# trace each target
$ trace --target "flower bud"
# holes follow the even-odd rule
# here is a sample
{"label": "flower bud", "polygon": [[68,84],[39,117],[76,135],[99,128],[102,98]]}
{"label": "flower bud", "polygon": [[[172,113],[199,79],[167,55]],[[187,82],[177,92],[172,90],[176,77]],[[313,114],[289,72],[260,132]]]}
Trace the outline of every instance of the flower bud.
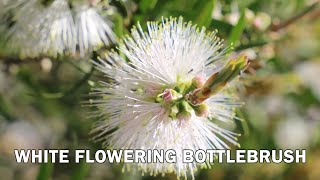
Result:
{"label": "flower bud", "polygon": [[206,81],[204,77],[200,75],[197,76],[192,79],[192,85],[197,88],[199,88],[203,86],[205,82]]}
{"label": "flower bud", "polygon": [[189,121],[191,118],[191,113],[187,111],[181,111],[183,112],[179,112],[176,116],[176,118],[180,121]]}
{"label": "flower bud", "polygon": [[181,121],[183,120],[186,121],[190,120],[192,116],[191,112],[194,111],[192,107],[190,106],[188,102],[183,100],[184,101],[182,101],[178,104],[178,108],[179,112],[176,114],[176,118]]}
{"label": "flower bud", "polygon": [[195,110],[195,114],[199,117],[208,117],[209,113],[208,106],[205,104],[203,103],[198,106],[196,106]]}
{"label": "flower bud", "polygon": [[162,97],[163,101],[167,103],[174,101],[183,97],[181,94],[172,89],[165,89],[164,92],[157,96],[159,97],[158,99]]}
{"label": "flower bud", "polygon": [[239,58],[230,60],[224,67],[222,67],[220,71],[215,73],[209,77],[205,83],[202,87],[195,90],[188,95],[187,99],[191,104],[196,105],[200,104],[207,99],[222,90],[226,85],[240,74],[244,70],[245,70],[248,65],[248,60],[246,56],[240,56]]}
{"label": "flower bud", "polygon": [[179,111],[178,107],[176,106],[178,105],[173,105],[171,108],[170,113],[170,117],[173,117],[171,118],[176,119],[176,116]]}
{"label": "flower bud", "polygon": [[254,20],[255,16],[254,12],[252,10],[248,9],[246,9],[245,12],[245,16],[246,24],[247,24],[251,25]]}
{"label": "flower bud", "polygon": [[179,111],[182,111],[180,112],[185,111],[192,112],[193,110],[193,109],[187,101],[184,100],[180,102],[179,105]]}
{"label": "flower bud", "polygon": [[254,27],[259,30],[262,31],[266,30],[269,26],[271,23],[271,19],[269,15],[265,13],[260,12],[260,13],[257,14],[253,22]]}
{"label": "flower bud", "polygon": [[166,89],[163,94],[163,100],[166,102],[171,102],[173,99],[173,94],[171,90],[170,89]]}

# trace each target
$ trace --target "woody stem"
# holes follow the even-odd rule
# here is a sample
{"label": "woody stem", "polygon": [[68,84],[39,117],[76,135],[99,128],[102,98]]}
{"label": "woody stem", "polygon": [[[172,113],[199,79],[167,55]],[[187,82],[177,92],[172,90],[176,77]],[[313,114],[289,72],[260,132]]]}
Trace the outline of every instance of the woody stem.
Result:
{"label": "woody stem", "polygon": [[188,95],[187,99],[190,103],[194,105],[198,105],[210,97],[216,94],[220,91],[230,82],[236,77],[244,70],[245,70],[248,65],[248,60],[246,56],[240,56],[239,58],[230,60],[219,72],[217,72],[210,76],[203,86],[195,90]]}

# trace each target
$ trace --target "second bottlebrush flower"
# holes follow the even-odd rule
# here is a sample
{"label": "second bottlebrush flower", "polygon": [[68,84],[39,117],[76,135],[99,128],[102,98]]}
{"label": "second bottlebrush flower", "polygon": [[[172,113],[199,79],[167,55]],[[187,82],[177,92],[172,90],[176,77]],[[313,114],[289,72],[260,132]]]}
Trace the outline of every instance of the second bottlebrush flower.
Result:
{"label": "second bottlebrush flower", "polygon": [[99,4],[95,3],[91,1],[69,2],[66,0],[55,0],[46,4],[41,4],[44,2],[37,0],[32,0],[28,1],[24,0],[14,2],[7,2],[3,8],[6,13],[2,13],[1,16],[11,13],[13,14],[12,20],[14,24],[10,27],[9,38],[9,45],[18,51],[19,54],[23,57],[51,56],[55,57],[59,55],[76,55],[80,53],[81,57],[104,45],[108,45],[115,41],[115,35],[111,28],[112,24],[111,21],[106,18],[102,18],[99,14]]}

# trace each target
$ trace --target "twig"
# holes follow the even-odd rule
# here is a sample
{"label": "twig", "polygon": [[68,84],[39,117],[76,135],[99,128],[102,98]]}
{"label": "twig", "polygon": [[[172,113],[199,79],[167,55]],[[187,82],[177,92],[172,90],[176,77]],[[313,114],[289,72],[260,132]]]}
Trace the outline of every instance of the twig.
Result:
{"label": "twig", "polygon": [[92,66],[90,72],[87,73],[78,81],[69,89],[63,92],[49,93],[45,92],[41,93],[41,97],[48,99],[57,99],[65,97],[73,93],[79,89],[84,83],[88,81],[94,72],[95,69],[93,65]]}
{"label": "twig", "polygon": [[292,24],[303,17],[307,14],[311,12],[316,9],[316,8],[319,3],[320,2],[316,2],[311,5],[307,7],[301,12],[292,17],[285,21],[281,23],[274,25],[274,24],[269,27],[270,30],[273,31],[277,31],[286,27]]}
{"label": "twig", "polygon": [[251,48],[263,46],[269,43],[269,41],[257,41],[259,42],[254,42],[247,44],[241,45],[237,47],[234,48],[235,51],[240,51]]}
{"label": "twig", "polygon": [[35,58],[21,59],[17,57],[12,57],[0,56],[0,63],[1,61],[8,65],[13,64],[20,64],[27,63],[38,62],[39,59]]}
{"label": "twig", "polygon": [[81,87],[84,83],[88,81],[92,75],[95,69],[94,65],[92,65],[90,72],[86,73],[82,79],[77,82],[74,86],[64,93],[64,96],[66,96],[72,93]]}

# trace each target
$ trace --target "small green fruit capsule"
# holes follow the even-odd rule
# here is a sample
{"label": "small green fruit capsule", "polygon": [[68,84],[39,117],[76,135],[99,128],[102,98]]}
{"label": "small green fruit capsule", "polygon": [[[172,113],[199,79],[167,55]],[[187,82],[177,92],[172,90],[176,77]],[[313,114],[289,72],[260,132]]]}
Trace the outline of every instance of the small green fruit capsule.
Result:
{"label": "small green fruit capsule", "polygon": [[199,117],[208,117],[209,114],[209,110],[207,105],[203,103],[201,104],[200,105],[195,107],[195,114]]}
{"label": "small green fruit capsule", "polygon": [[189,121],[191,118],[191,113],[187,111],[181,111],[183,112],[179,112],[176,116],[176,118],[180,121]]}

